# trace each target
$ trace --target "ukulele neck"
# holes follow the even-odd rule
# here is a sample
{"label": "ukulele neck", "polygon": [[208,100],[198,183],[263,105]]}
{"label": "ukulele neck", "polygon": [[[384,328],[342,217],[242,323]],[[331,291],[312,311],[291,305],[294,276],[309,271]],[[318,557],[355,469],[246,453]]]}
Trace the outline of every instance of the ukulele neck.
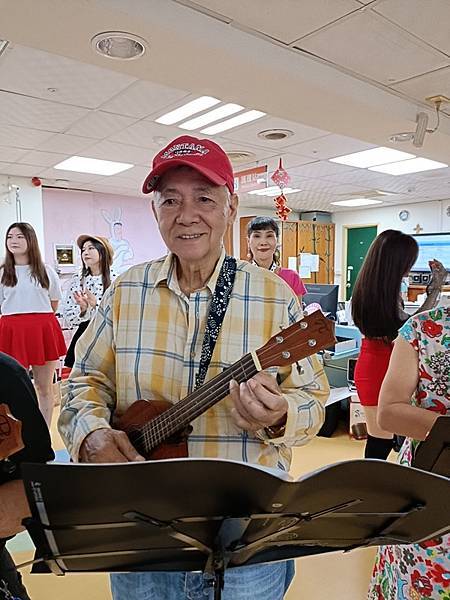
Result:
{"label": "ukulele neck", "polygon": [[177,432],[184,429],[194,420],[229,394],[229,384],[232,379],[239,383],[247,381],[257,373],[261,368],[259,361],[255,353],[249,353],[183,399],[142,427],[141,431],[144,437],[148,452],[169,438]]}

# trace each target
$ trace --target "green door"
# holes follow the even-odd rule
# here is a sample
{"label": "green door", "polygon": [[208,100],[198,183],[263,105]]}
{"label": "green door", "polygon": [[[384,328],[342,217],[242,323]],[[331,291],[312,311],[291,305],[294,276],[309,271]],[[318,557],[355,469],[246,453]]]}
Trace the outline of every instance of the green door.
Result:
{"label": "green door", "polygon": [[357,227],[347,228],[347,254],[346,277],[346,299],[349,300],[351,298],[355,282],[367,252],[372,242],[377,235],[377,226],[369,226],[367,227]]}

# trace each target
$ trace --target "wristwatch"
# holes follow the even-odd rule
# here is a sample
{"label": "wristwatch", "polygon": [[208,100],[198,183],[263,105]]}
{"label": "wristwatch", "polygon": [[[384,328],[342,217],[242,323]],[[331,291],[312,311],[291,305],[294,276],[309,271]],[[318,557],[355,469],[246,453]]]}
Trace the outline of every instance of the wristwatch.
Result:
{"label": "wristwatch", "polygon": [[281,437],[285,434],[286,426],[286,421],[285,419],[284,423],[277,425],[273,425],[266,427],[265,426],[265,431],[268,436],[272,439]]}

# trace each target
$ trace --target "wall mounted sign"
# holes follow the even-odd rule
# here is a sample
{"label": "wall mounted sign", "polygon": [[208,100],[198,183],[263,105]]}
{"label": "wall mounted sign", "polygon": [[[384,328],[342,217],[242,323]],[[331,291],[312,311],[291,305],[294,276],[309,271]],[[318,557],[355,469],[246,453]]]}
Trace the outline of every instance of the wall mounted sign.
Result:
{"label": "wall mounted sign", "polygon": [[255,167],[234,173],[235,192],[240,193],[244,193],[259,189],[263,189],[267,187],[268,175],[268,169],[267,165]]}

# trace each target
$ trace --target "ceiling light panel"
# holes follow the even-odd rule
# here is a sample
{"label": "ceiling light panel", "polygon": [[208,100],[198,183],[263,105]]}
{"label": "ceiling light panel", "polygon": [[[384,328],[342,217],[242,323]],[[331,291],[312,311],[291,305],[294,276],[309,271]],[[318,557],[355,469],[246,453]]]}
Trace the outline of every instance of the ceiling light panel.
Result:
{"label": "ceiling light panel", "polygon": [[345,200],[332,202],[330,203],[337,206],[354,207],[372,205],[377,204],[381,204],[382,202],[381,200],[377,200],[364,198],[356,198],[352,199]]}
{"label": "ceiling light panel", "polygon": [[[280,188],[277,186],[273,186],[262,189],[254,190],[247,193],[254,195],[271,196],[280,194]],[[283,194],[289,194],[302,191],[298,188],[294,188],[285,187],[283,190]]]}
{"label": "ceiling light panel", "polygon": [[88,173],[108,176],[109,175],[113,175],[129,169],[134,166],[133,164],[116,162],[76,156],[73,156],[55,165],[53,168],[68,171],[73,171],[81,173]]}
{"label": "ceiling light panel", "polygon": [[375,148],[329,159],[331,162],[361,168],[365,168],[415,158],[415,155],[385,147],[379,147]]}
{"label": "ceiling light panel", "polygon": [[177,126],[183,129],[190,130],[198,129],[212,122],[217,121],[241,111],[245,108],[242,106],[237,104],[229,103],[212,110],[198,117],[196,117]]}
{"label": "ceiling light panel", "polygon": [[166,125],[171,125],[181,121],[195,114],[205,110],[221,102],[220,100],[209,96],[202,96],[172,111],[163,115],[155,120],[155,122]]}
{"label": "ceiling light panel", "polygon": [[448,165],[443,163],[424,158],[417,157],[410,160],[403,161],[372,167],[369,170],[392,175],[401,175],[437,169],[449,167]]}
{"label": "ceiling light panel", "polygon": [[253,121],[262,117],[266,115],[266,113],[259,111],[255,110],[251,110],[220,123],[201,130],[201,134],[202,133],[209,135],[213,135],[233,128],[246,123]]}

